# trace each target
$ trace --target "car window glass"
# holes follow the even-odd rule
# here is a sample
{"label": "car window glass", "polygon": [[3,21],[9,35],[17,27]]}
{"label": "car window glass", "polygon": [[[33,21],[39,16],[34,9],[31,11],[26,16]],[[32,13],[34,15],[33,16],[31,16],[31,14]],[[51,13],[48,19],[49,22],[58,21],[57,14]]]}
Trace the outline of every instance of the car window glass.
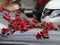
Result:
{"label": "car window glass", "polygon": [[54,10],[51,15],[51,17],[55,17],[60,16],[60,10]]}
{"label": "car window glass", "polygon": [[46,17],[47,16],[52,15],[50,14],[54,11],[50,9],[45,9],[43,12],[42,18]]}

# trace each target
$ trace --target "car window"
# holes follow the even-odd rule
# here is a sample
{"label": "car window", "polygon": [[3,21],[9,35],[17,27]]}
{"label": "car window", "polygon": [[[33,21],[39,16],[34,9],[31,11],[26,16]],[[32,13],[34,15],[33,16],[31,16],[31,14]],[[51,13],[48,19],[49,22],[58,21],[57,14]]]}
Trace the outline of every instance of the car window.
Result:
{"label": "car window", "polygon": [[43,12],[42,18],[43,18],[47,16],[51,15],[51,14],[54,10],[49,9],[45,9]]}
{"label": "car window", "polygon": [[57,17],[60,16],[60,10],[54,10],[50,16],[53,18],[53,17]]}

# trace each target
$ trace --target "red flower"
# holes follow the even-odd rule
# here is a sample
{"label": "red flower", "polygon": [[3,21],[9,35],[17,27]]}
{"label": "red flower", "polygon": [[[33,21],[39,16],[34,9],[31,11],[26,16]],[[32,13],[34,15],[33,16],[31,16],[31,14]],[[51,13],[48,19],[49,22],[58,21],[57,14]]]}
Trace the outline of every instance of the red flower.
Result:
{"label": "red flower", "polygon": [[7,28],[2,28],[2,32],[5,33],[10,29]]}
{"label": "red flower", "polygon": [[36,36],[37,39],[41,39],[42,37],[41,33],[38,32]]}
{"label": "red flower", "polygon": [[3,9],[0,5],[0,12],[4,11],[3,10]]}
{"label": "red flower", "polygon": [[33,19],[32,22],[36,23],[39,22],[35,19]]}
{"label": "red flower", "polygon": [[10,13],[5,13],[5,15],[3,17],[7,20],[11,20],[11,18],[9,14]]}
{"label": "red flower", "polygon": [[48,35],[49,30],[48,29],[44,29],[46,30],[43,30],[42,34],[44,38],[49,38],[49,33]]}

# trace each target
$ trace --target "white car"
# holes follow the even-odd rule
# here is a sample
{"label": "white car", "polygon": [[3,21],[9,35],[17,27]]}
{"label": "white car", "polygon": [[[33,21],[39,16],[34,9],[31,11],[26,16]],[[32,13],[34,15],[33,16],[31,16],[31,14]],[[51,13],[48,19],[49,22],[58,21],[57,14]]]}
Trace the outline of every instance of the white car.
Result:
{"label": "white car", "polygon": [[50,23],[54,24],[57,29],[59,30],[58,24],[59,26],[60,24],[60,0],[52,0],[48,2],[44,9],[42,13],[41,21],[44,22]]}

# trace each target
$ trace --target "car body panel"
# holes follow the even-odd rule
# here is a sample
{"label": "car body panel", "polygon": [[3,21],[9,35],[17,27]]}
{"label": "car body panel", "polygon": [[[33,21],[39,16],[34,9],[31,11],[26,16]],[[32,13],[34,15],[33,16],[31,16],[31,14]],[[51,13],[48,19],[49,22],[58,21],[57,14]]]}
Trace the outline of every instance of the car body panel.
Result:
{"label": "car body panel", "polygon": [[[60,20],[59,22],[60,18],[60,14],[59,16],[60,12],[60,7],[59,3],[60,5],[60,0],[52,0],[48,2],[44,9],[42,13],[42,17],[44,16],[46,17],[42,18],[41,18],[42,24],[45,20],[48,24],[48,22],[54,24],[57,29],[59,30],[60,28],[57,26],[60,25]],[[45,14],[44,13],[46,9],[49,10],[54,10],[50,13],[52,14],[48,14],[49,15]],[[48,11],[46,12],[48,13]],[[47,16],[45,16],[45,15],[46,15]]]}

